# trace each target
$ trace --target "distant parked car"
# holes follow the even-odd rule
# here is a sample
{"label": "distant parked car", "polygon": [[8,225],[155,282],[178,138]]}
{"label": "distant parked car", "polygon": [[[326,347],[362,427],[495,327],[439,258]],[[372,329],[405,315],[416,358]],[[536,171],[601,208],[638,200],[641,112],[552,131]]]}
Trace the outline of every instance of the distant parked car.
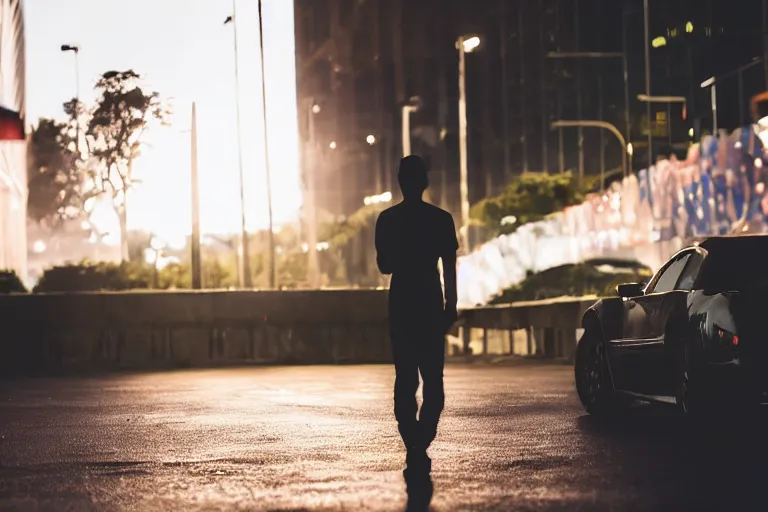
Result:
{"label": "distant parked car", "polygon": [[634,399],[675,404],[682,412],[691,415],[726,410],[743,413],[757,409],[768,386],[768,263],[768,235],[712,237],[678,252],[645,284],[632,283],[618,286],[618,297],[599,299],[583,316],[584,333],[578,343],[575,360],[575,378],[578,395],[585,409],[592,414],[616,413]]}

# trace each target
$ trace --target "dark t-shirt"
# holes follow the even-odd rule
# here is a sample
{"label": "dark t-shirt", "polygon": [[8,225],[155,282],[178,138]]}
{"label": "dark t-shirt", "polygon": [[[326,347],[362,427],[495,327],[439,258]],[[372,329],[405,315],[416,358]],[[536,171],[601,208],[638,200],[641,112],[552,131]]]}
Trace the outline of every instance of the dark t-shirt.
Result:
{"label": "dark t-shirt", "polygon": [[458,245],[453,219],[449,213],[431,204],[420,202],[403,202],[391,207],[380,214],[376,227],[376,241],[377,259],[380,269],[386,273],[392,273],[390,288],[390,310],[393,314],[398,311],[404,314],[407,312],[416,313],[443,307],[443,296],[438,266],[438,259],[448,256],[455,256]]}

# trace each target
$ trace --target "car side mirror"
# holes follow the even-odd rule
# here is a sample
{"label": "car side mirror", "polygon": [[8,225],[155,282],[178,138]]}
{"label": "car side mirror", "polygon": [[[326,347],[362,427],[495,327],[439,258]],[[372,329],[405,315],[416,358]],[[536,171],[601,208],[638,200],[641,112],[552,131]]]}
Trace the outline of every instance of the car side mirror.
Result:
{"label": "car side mirror", "polygon": [[620,284],[617,288],[618,293],[619,297],[624,298],[628,298],[640,296],[644,295],[643,288],[643,284],[639,283],[628,283],[624,284]]}

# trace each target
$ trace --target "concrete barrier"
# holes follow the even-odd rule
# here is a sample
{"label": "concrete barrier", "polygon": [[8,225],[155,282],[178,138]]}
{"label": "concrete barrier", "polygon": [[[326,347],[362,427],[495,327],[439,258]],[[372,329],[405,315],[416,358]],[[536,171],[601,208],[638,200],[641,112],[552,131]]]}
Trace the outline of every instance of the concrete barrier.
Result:
{"label": "concrete barrier", "polygon": [[596,302],[597,297],[565,297],[555,299],[472,308],[462,311],[458,322],[451,333],[457,337],[459,352],[466,354],[491,354],[489,345],[492,340],[496,342],[495,353],[530,355],[540,355],[545,357],[573,359],[577,338],[581,329],[581,320],[585,311]]}
{"label": "concrete barrier", "polygon": [[390,361],[386,290],[331,290],[327,291],[231,292],[124,292],[11,295],[0,296],[0,374],[31,374],[78,370],[142,369],[255,363],[290,364],[378,363]]}
{"label": "concrete barrier", "polygon": [[[16,374],[32,375],[84,370],[110,370],[216,366],[240,364],[308,364],[385,363],[391,361],[388,326],[386,290],[322,290],[318,291],[122,292],[0,295],[0,376]],[[448,355],[489,354],[489,341],[504,338],[502,352],[563,358],[572,358],[582,314],[596,299],[588,297],[558,299],[474,308],[462,311],[452,334],[458,334],[457,346],[449,346]]]}

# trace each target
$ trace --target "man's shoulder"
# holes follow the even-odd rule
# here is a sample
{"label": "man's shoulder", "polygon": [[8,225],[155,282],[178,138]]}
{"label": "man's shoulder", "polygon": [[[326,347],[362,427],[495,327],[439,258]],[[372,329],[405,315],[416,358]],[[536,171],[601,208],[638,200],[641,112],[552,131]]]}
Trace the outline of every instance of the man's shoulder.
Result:
{"label": "man's shoulder", "polygon": [[444,222],[453,222],[453,218],[451,213],[433,204],[429,203],[424,203],[427,204],[432,214],[437,218]]}

